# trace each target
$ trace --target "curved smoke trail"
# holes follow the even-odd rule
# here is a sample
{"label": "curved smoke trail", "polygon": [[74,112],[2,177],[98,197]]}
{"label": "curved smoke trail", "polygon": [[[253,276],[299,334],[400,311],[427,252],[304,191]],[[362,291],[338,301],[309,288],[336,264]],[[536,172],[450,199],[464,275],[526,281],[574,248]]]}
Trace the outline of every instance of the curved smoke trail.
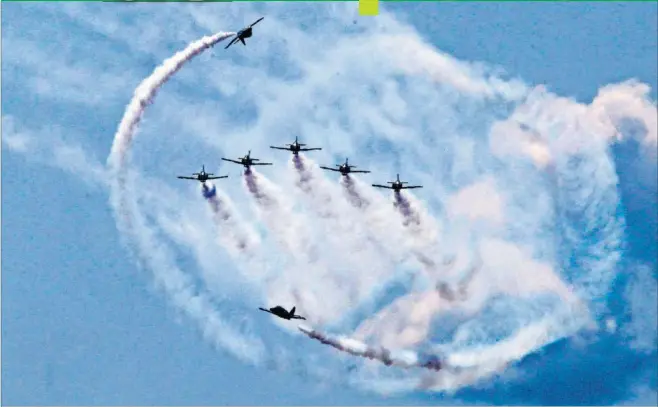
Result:
{"label": "curved smoke trail", "polygon": [[108,162],[111,177],[110,190],[110,200],[115,212],[119,229],[136,245],[137,260],[151,270],[156,281],[167,293],[174,305],[198,323],[205,337],[219,347],[227,349],[241,359],[254,362],[259,360],[264,350],[261,341],[232,328],[215,309],[209,297],[204,293],[197,290],[193,281],[175,265],[175,261],[162,242],[158,241],[154,231],[148,225],[146,217],[137,207],[136,197],[131,193],[132,179],[127,167],[130,148],[139,124],[147,106],[151,104],[159,89],[190,60],[212,46],[235,34],[222,32],[211,36],[207,36],[190,44],[186,48],[167,59],[159,66],[136,89],[116,132]]}
{"label": "curved smoke trail", "polygon": [[[461,307],[474,314],[495,293],[515,295],[545,291],[568,292],[554,276],[552,268],[534,260],[535,253],[505,240],[506,236],[487,237],[478,241],[472,251],[481,257],[481,265],[473,265],[455,291],[439,283],[431,293],[413,293],[406,296],[413,307],[390,308],[379,320],[380,325],[390,329],[373,330],[377,342],[390,349],[399,348],[385,344],[391,336],[418,343],[427,341],[435,327],[428,322],[439,311]],[[169,62],[172,69],[162,71],[150,82],[158,86],[139,88],[120,126],[109,161],[115,177],[111,196],[121,225],[134,235],[140,253],[151,269],[158,269],[156,277],[174,299],[174,303],[200,322],[209,338],[248,360],[256,360],[263,351],[261,343],[233,330],[219,318],[207,296],[199,294],[156,239],[153,231],[146,226],[145,216],[135,209],[136,201],[129,200],[126,161],[134,132],[146,105],[150,103],[158,87],[183,64]],[[602,147],[585,153],[580,162],[558,162],[560,181],[573,187],[565,201],[574,211],[558,215],[569,225],[565,233],[569,258],[575,258],[577,263],[568,269],[584,268],[594,270],[585,274],[578,283],[586,286],[587,293],[599,299],[606,288],[614,262],[609,255],[608,247],[616,247],[614,240],[621,228],[614,211],[618,199],[610,178],[610,164]],[[563,320],[534,324],[516,329],[508,338],[493,345],[481,345],[479,350],[435,351],[441,358],[428,358],[436,366],[443,365],[442,378],[435,377],[425,385],[433,389],[457,388],[500,369],[557,338],[570,334],[581,326],[570,315]],[[322,260],[332,260],[326,255],[321,258],[311,259],[303,270],[286,270],[285,278],[298,279],[278,297],[283,298],[299,287],[313,294],[299,303],[315,301],[315,306],[307,305],[307,312],[312,315],[340,314],[346,311],[340,294],[353,286],[354,280],[347,280],[350,285],[327,288],[333,270],[310,269],[307,265]],[[280,236],[298,232],[299,215],[287,207],[279,211],[278,204],[287,204],[284,197],[271,192],[258,176],[245,177],[246,186],[255,197],[270,231]],[[411,357],[417,354],[401,352],[402,356],[383,348],[371,348],[360,342],[354,343],[309,329],[306,334],[327,344],[359,356],[377,359],[387,364],[411,367],[421,366],[426,362],[414,362]],[[484,337],[489,334],[479,327],[465,322],[460,328],[455,342],[477,342],[477,335]],[[209,204],[221,223],[231,219],[220,199]],[[436,268],[438,252],[428,247],[421,260],[428,267]],[[420,223],[425,229],[434,227],[423,222],[426,216],[429,223],[439,220],[427,216],[410,196],[406,203],[420,212]],[[448,366],[473,369],[466,378],[448,370]],[[386,238],[393,234],[383,221],[378,228],[371,228]],[[299,248],[314,242],[302,239],[301,246],[294,244],[288,250],[293,256],[301,254]],[[293,161],[298,171],[308,171],[308,165],[299,157]],[[377,200],[367,200],[368,212],[380,210]],[[352,274],[375,275],[368,269],[358,270]],[[326,298],[335,299],[339,305],[323,303]],[[195,45],[198,51],[207,48],[207,42]],[[597,241],[594,248],[587,241],[591,236]],[[566,133],[545,125],[549,132]],[[188,59],[199,53],[187,51]],[[573,221],[581,213],[581,223]],[[610,222],[603,220],[609,215],[614,219]],[[598,176],[606,179],[589,180]],[[531,227],[526,233],[534,233]]]}

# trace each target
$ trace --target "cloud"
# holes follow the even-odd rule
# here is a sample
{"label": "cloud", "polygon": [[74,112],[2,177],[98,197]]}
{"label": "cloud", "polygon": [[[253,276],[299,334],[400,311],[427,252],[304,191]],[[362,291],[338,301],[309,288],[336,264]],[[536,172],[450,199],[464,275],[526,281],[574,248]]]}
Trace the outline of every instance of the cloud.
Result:
{"label": "cloud", "polygon": [[[627,136],[639,138],[642,143],[646,145],[647,149],[655,149],[658,142],[658,114],[655,102],[649,99],[650,86],[633,80],[621,83],[608,85],[601,88],[591,104],[591,109],[597,114],[602,122],[608,121],[613,130],[608,128],[608,132],[619,138]],[[637,134],[627,134],[629,130],[624,128],[626,123],[631,120],[637,121],[642,127]]]}
{"label": "cloud", "polygon": [[[598,142],[613,143],[628,137],[638,139],[645,147],[642,154],[652,154],[657,143],[658,113],[656,102],[649,99],[650,86],[633,80],[602,87],[590,104],[581,104],[571,99],[557,96],[550,93],[542,86],[535,87],[527,96],[525,102],[520,104],[508,119],[496,123],[491,129],[490,140],[492,150],[501,157],[511,154],[529,157],[539,168],[544,168],[555,159],[551,157],[556,154],[575,154]],[[575,132],[588,135],[585,138],[568,136]]]}
{"label": "cloud", "polygon": [[33,141],[32,137],[16,128],[16,124],[14,118],[11,116],[2,115],[2,125],[3,135],[2,140],[4,145],[11,150],[21,153],[26,153],[32,147]]}
{"label": "cloud", "polygon": [[61,130],[57,127],[36,130],[24,128],[12,115],[2,115],[2,122],[3,135],[2,139],[3,144],[13,152],[19,153],[36,162],[49,164],[78,176],[90,186],[105,186],[108,179],[105,168],[92,153],[85,151],[83,147],[78,144],[65,141]]}
{"label": "cloud", "polygon": [[647,265],[640,265],[635,268],[625,291],[625,299],[629,306],[630,319],[624,328],[624,334],[628,337],[630,347],[639,352],[648,354],[655,353],[658,349],[658,281],[655,275],[655,265],[653,268]]}
{"label": "cloud", "polygon": [[447,205],[451,216],[463,216],[473,220],[481,219],[495,223],[500,223],[504,222],[504,202],[495,185],[493,179],[487,179],[463,188],[448,199]]}
{"label": "cloud", "polygon": [[658,404],[658,393],[655,388],[643,385],[638,385],[633,391],[634,394],[633,397],[617,405],[632,406],[652,406]]}

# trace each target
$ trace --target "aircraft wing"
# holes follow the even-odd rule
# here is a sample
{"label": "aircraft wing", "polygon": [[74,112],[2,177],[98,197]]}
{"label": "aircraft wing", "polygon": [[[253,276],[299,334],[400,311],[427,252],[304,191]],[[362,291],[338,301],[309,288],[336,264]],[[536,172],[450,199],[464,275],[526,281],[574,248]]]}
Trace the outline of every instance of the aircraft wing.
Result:
{"label": "aircraft wing", "polygon": [[234,163],[241,164],[242,166],[242,162],[230,159],[225,158],[221,158],[222,160]]}
{"label": "aircraft wing", "polygon": [[392,189],[394,189],[390,186],[383,185],[377,184],[372,184],[373,187],[381,188]]}
{"label": "aircraft wing", "polygon": [[264,309],[259,307],[259,310],[261,310],[265,312],[271,313],[272,315],[272,312],[266,309]]}
{"label": "aircraft wing", "polygon": [[299,152],[300,151],[311,151],[322,150],[322,148],[300,148]]}
{"label": "aircraft wing", "polygon": [[228,48],[236,42],[239,38],[237,35],[235,38],[233,38],[225,48],[226,49]]}
{"label": "aircraft wing", "polygon": [[270,148],[275,149],[290,151],[290,149],[285,147],[270,146]]}
{"label": "aircraft wing", "polygon": [[211,176],[207,178],[208,180],[215,179],[219,179],[228,178],[228,175],[224,176]]}
{"label": "aircraft wing", "polygon": [[369,173],[372,171],[362,170],[351,170],[350,173]]}
{"label": "aircraft wing", "polygon": [[176,178],[183,179],[196,180],[199,178],[194,177],[180,176],[179,176]]}
{"label": "aircraft wing", "polygon": [[254,26],[262,20],[265,18],[263,17],[260,18],[255,21],[255,22],[250,25],[250,27],[253,27]]}
{"label": "aircraft wing", "polygon": [[320,166],[320,168],[327,170],[338,172],[340,172],[340,170],[333,168],[328,167]]}
{"label": "aircraft wing", "polygon": [[401,189],[410,189],[423,188],[422,186],[402,186]]}

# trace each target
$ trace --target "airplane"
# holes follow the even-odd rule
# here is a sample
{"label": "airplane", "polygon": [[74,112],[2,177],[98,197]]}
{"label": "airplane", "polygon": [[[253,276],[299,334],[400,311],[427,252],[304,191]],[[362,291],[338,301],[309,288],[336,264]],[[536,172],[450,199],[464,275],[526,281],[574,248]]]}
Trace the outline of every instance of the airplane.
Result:
{"label": "airplane", "polygon": [[292,307],[292,308],[288,313],[283,307],[279,306],[274,307],[267,310],[259,307],[260,310],[267,312],[286,320],[297,319],[305,320],[307,319],[298,315],[295,315],[295,311],[296,307]]}
{"label": "airplane", "polygon": [[193,177],[179,176],[176,178],[183,179],[196,180],[201,182],[202,183],[206,183],[204,182],[208,180],[217,179],[228,178],[228,175],[224,176],[211,176],[215,174],[211,173],[206,173],[205,170],[205,165],[202,165],[202,171],[199,173],[192,173]]}
{"label": "airplane", "polygon": [[397,176],[397,180],[393,182],[387,182],[390,186],[383,185],[377,184],[372,184],[373,187],[391,189],[397,192],[403,189],[409,189],[422,188],[422,186],[408,186],[404,185],[409,183],[400,181],[400,178],[398,173]]}
{"label": "airplane", "polygon": [[348,159],[347,157],[344,164],[336,164],[337,169],[328,167],[320,166],[320,168],[327,170],[338,172],[340,172],[343,176],[347,176],[350,173],[370,173],[370,171],[364,170],[352,170],[352,168],[356,168],[356,166],[348,164]]}
{"label": "airplane", "polygon": [[246,46],[245,38],[250,38],[252,35],[252,27],[262,20],[265,17],[261,17],[253,23],[247,27],[237,32],[236,36],[229,43],[225,48],[226,49],[238,41],[242,42],[242,44]]}
{"label": "airplane", "polygon": [[294,142],[291,144],[286,144],[286,147],[282,147],[270,146],[270,148],[275,149],[291,151],[294,155],[299,155],[297,154],[301,151],[309,151],[322,150],[322,148],[302,148],[307,144],[299,143],[298,141],[298,137],[296,137]]}
{"label": "airplane", "polygon": [[249,169],[250,166],[257,165],[274,165],[271,163],[258,163],[255,161],[261,161],[258,159],[254,159],[250,157],[250,155],[251,151],[249,150],[247,155],[238,159],[239,160],[234,160],[226,158],[220,158],[225,161],[226,161],[243,165],[245,168]]}

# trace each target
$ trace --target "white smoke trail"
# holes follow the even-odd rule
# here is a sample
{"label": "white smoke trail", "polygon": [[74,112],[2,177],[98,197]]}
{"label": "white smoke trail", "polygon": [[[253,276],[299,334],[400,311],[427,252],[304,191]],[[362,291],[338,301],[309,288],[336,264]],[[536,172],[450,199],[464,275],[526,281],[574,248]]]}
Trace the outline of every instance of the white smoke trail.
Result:
{"label": "white smoke trail", "polygon": [[452,368],[434,375],[428,375],[420,382],[419,387],[425,390],[444,391],[454,391],[482,380],[504,370],[505,368],[547,345],[575,334],[588,320],[584,310],[578,306],[574,309],[570,303],[560,309],[543,318],[518,329],[514,334],[494,344],[471,346],[461,350],[436,349],[444,355],[444,364]]}
{"label": "white smoke trail", "polygon": [[201,186],[203,196],[207,201],[212,212],[215,221],[220,231],[222,238],[223,245],[227,246],[234,255],[244,256],[251,258],[255,257],[258,249],[261,244],[259,237],[254,230],[244,228],[244,222],[240,221],[228,197],[222,196],[221,197],[214,184],[208,183]]}
{"label": "white smoke trail", "polygon": [[334,264],[341,263],[348,272],[344,277],[355,292],[355,302],[371,301],[373,290],[377,290],[390,279],[395,277],[395,269],[400,260],[381,246],[375,237],[376,234],[388,234],[392,231],[380,229],[376,233],[368,227],[368,223],[364,221],[362,212],[358,211],[345,200],[336,184],[327,180],[317,164],[313,160],[300,156],[292,158],[291,163],[299,175],[298,184],[311,208],[322,220],[324,243],[325,250],[334,250],[340,253],[340,259],[333,259]]}
{"label": "white smoke trail", "polygon": [[[538,239],[531,235],[538,232],[531,227],[525,230],[527,239],[513,240],[514,244],[502,238],[492,243],[489,235],[486,241],[476,240],[472,242],[461,235],[453,239],[458,241],[452,245],[468,253],[458,258],[456,262],[464,262],[471,257],[480,256],[482,265],[482,272],[478,273],[479,279],[474,278],[467,288],[466,295],[462,296],[463,306],[471,310],[475,310],[484,303],[486,299],[490,298],[492,293],[503,291],[512,294],[523,294],[526,290],[535,293],[543,286],[552,285],[554,290],[560,290],[559,285],[565,286],[561,281],[557,283],[552,280],[556,272],[562,272],[570,275],[576,272],[575,267],[564,272],[561,267],[555,267],[550,260],[542,261],[534,261],[537,257],[537,247],[544,243],[538,243]],[[608,194],[608,186],[600,189],[601,185],[611,185],[607,176],[610,172],[605,166],[609,163],[601,162],[599,168],[603,169],[601,178],[593,177],[588,180],[586,174],[576,178],[571,172],[575,169],[565,165],[558,166],[563,172],[562,179],[575,187],[576,191],[568,191],[568,196],[561,199],[567,203],[572,202],[576,203],[575,207],[583,214],[583,224],[575,226],[573,231],[568,235],[566,240],[572,239],[579,242],[581,249],[590,233],[583,233],[583,227],[588,230],[590,223],[595,228],[603,224],[597,217],[610,215],[610,208],[615,205],[617,198],[615,194]],[[398,310],[397,314],[389,313],[387,318],[382,320],[382,324],[390,326],[397,326],[397,322],[407,323],[397,333],[415,337],[419,337],[421,341],[427,341],[432,327],[429,326],[423,335],[415,336],[414,327],[423,325],[422,320],[430,320],[436,309],[427,306],[430,300],[423,303],[422,299],[414,304],[413,313],[408,312],[402,307]],[[293,283],[293,287],[300,287],[313,286],[309,291],[322,300],[316,300],[317,304],[315,308],[319,316],[325,314],[324,308],[330,308],[325,304],[334,300],[336,293],[335,287],[317,287],[323,285],[331,286],[325,282],[323,273],[317,273],[312,269],[305,270],[292,270],[293,274],[301,278]],[[595,248],[599,253],[589,253],[585,250],[573,250],[573,256],[582,258],[595,257],[602,261],[596,261],[593,270],[603,269],[604,260],[610,260],[610,256],[606,255],[606,245],[599,245]],[[443,245],[447,244],[446,236],[453,238],[452,232],[461,232],[465,236],[478,230],[470,224],[461,230],[452,224],[448,233],[441,224],[442,228],[438,231],[442,232],[439,249],[443,252]],[[424,153],[432,158],[431,163],[428,159],[424,164],[422,159],[418,161],[417,170],[430,173],[429,167],[438,160],[434,156],[439,154],[436,148],[428,148],[427,144],[418,143],[420,149],[425,149]],[[554,146],[544,150],[533,144],[527,149],[533,154],[542,157],[547,160],[551,160],[555,152]],[[532,212],[528,217],[530,221],[522,224],[542,225],[548,216],[544,213],[538,210]],[[338,89],[343,93],[342,88],[327,80],[318,81],[313,72],[309,71],[309,76],[313,81],[313,86],[321,87],[325,85],[314,85],[318,83],[328,83],[330,87]],[[600,149],[586,156],[587,161],[594,161],[597,157],[604,161],[608,158],[606,153]],[[612,236],[619,231],[618,223],[612,222],[611,227],[601,229],[606,236]],[[415,41],[400,37],[395,42],[400,45],[400,49],[406,50],[411,49],[405,46]],[[441,120],[427,120],[423,133],[430,133],[426,129],[432,127],[439,127]],[[485,172],[489,171],[494,172],[500,168],[498,164],[487,169],[487,163],[480,163],[478,170],[485,168]],[[614,266],[614,260],[601,273],[605,280]],[[398,49],[390,46],[390,38],[380,38],[376,41],[386,44],[386,49]],[[464,80],[470,81],[477,80],[478,76],[472,73],[464,73]],[[387,331],[382,329],[378,331],[374,340],[385,339]],[[435,50],[423,46],[423,55],[434,55]],[[414,98],[418,99],[418,94],[409,94],[407,99],[403,96],[402,100],[409,101],[409,106]],[[511,225],[517,229],[522,229],[521,223],[512,218]],[[486,153],[481,155],[482,151],[477,151],[474,158],[478,159],[487,158]],[[359,69],[363,68],[358,63],[358,51],[352,61]],[[463,181],[470,182],[470,178],[466,177],[453,183],[458,187]],[[587,207],[590,195],[594,197],[595,204],[591,207]],[[520,217],[524,215],[523,211],[516,210],[510,215]],[[529,189],[523,192],[527,195],[533,195],[537,189]],[[445,142],[445,144],[456,143],[463,141],[456,138]],[[337,48],[332,56],[337,60],[341,50]],[[266,128],[271,122],[264,120],[259,123]],[[590,279],[596,272],[592,274],[584,272],[585,279]],[[347,72],[348,66],[343,66],[339,64],[337,68]],[[331,259],[332,254],[323,253],[323,259]],[[428,253],[430,260],[436,258],[436,253]],[[494,79],[504,86],[509,86],[503,80]],[[605,289],[606,285],[594,282],[596,286]],[[309,89],[304,87],[302,95],[309,94]],[[497,144],[492,142],[491,150],[498,148]],[[275,100],[273,104],[281,105],[282,100]],[[425,105],[430,106],[434,109],[435,103],[425,103]],[[459,163],[464,167],[468,167],[470,163]],[[604,238],[597,238],[598,242],[606,242]],[[581,262],[579,266],[590,266],[585,262]],[[533,203],[534,195],[527,200]],[[269,114],[268,117],[279,117],[274,114]],[[289,100],[302,100],[303,98],[293,98]],[[482,364],[488,364],[486,360],[482,359]],[[322,65],[325,61],[320,60],[318,65]],[[569,219],[565,219],[565,224],[572,221]],[[414,114],[414,117],[420,117],[421,114]],[[520,188],[528,186],[525,182]],[[343,291],[347,290],[351,287],[344,287]],[[459,96],[451,93],[450,97]],[[423,332],[419,327],[416,332]],[[315,242],[322,242],[318,239],[314,239]],[[415,60],[419,57],[415,56],[411,59]],[[408,60],[405,59],[404,64],[408,64]],[[306,117],[301,113],[298,117]],[[437,118],[444,115],[436,114]],[[338,304],[344,299],[339,298]],[[435,71],[442,71],[438,67]],[[503,183],[508,179],[501,179]],[[287,109],[294,112],[296,109]],[[594,293],[593,289],[587,291]],[[433,93],[433,88],[428,94]],[[348,44],[356,44],[354,41]],[[304,111],[300,105],[300,111]],[[419,118],[416,122],[422,122]],[[514,209],[520,209],[520,205]],[[487,286],[493,286],[492,290]],[[458,300],[450,300],[454,303]],[[411,326],[411,329],[403,330]],[[291,271],[286,269],[285,273]],[[369,210],[373,209],[372,204]],[[424,67],[430,65],[426,63]],[[422,158],[422,154],[417,155]],[[423,165],[428,166],[423,169]],[[605,292],[599,290],[598,293]],[[527,350],[532,348],[522,348]],[[398,94],[393,92],[396,97]],[[575,170],[583,169],[580,167]],[[555,116],[559,117],[561,113]],[[307,119],[298,119],[302,121]],[[329,128],[332,126],[323,126]],[[290,225],[286,226],[291,229]],[[293,102],[289,102],[294,106]]]}
{"label": "white smoke trail", "polygon": [[306,226],[309,222],[304,222],[303,217],[294,211],[292,204],[283,198],[284,194],[270,181],[266,177],[252,169],[245,173],[243,178],[245,187],[254,196],[257,210],[261,219],[275,235],[285,250],[299,261],[305,263],[311,262],[319,256],[319,249],[313,244],[312,233]]}
{"label": "white smoke trail", "polygon": [[128,105],[116,132],[108,163],[112,180],[110,184],[110,200],[116,214],[119,230],[134,242],[139,262],[152,271],[156,281],[167,293],[174,305],[198,323],[205,337],[219,347],[227,349],[240,358],[254,363],[260,359],[263,351],[262,343],[256,338],[249,337],[227,325],[214,308],[209,298],[202,292],[197,292],[191,279],[176,266],[169,249],[164,243],[158,241],[153,230],[149,227],[143,214],[138,210],[135,193],[140,191],[130,191],[134,181],[127,168],[130,147],[146,107],[150,104],[161,86],[194,57],[210,47],[235,33],[219,33],[214,35],[201,38],[166,60],[148,77],[136,89],[132,100]]}
{"label": "white smoke trail", "polygon": [[403,261],[408,258],[412,245],[394,208],[389,201],[365,185],[359,179],[348,176],[341,178],[341,184],[349,202],[356,207],[359,211],[361,221],[364,222],[370,233],[371,238],[377,241],[386,250],[389,255],[398,261]]}
{"label": "white smoke trail", "polygon": [[394,366],[407,368],[416,367],[439,371],[443,368],[443,364],[439,358],[433,355],[423,356],[411,351],[400,351],[394,352],[382,347],[371,347],[364,343],[351,338],[336,336],[332,336],[316,330],[304,325],[299,325],[298,329],[312,339],[316,339],[322,343],[353,355],[379,361],[388,366]]}
{"label": "white smoke trail", "polygon": [[[243,174],[244,186],[254,198],[256,211],[260,219],[289,258],[283,270],[270,280],[267,289],[268,301],[275,303],[285,303],[293,298],[299,312],[310,316],[313,320],[322,322],[335,319],[342,315],[349,306],[349,285],[325,261],[313,232],[306,226],[310,223],[305,220],[303,214],[296,212],[281,190],[264,176],[251,169]],[[323,303],[322,298],[333,298],[333,307],[328,307]]]}
{"label": "white smoke trail", "polygon": [[204,37],[190,44],[186,48],[167,59],[159,66],[135,89],[133,98],[127,107],[114,139],[108,163],[115,172],[124,169],[126,159],[132,141],[147,105],[151,104],[159,89],[190,60],[204,51],[236,33],[232,32],[221,32],[214,35]]}
{"label": "white smoke trail", "polygon": [[[620,117],[645,117],[646,124],[652,123],[648,111],[653,109],[655,123],[656,108],[638,95],[630,96],[626,85],[606,86],[590,105],[581,105],[571,100],[554,95],[539,87],[529,94],[527,100],[516,109],[508,120],[493,125],[490,139],[494,152],[501,156],[513,154],[529,157],[537,167],[550,170],[553,183],[554,198],[557,203],[553,220],[560,225],[556,265],[569,275],[581,298],[589,301],[595,314],[603,314],[605,310],[605,296],[614,278],[620,257],[624,230],[624,219],[619,207],[618,180],[613,161],[609,153],[609,141],[619,135],[619,127],[613,124],[624,121]],[[616,103],[617,99],[627,101],[630,106],[638,107],[637,112],[626,112]],[[511,139],[519,141],[516,151],[511,150],[509,142],[503,140],[503,133],[512,134]],[[583,273],[571,274],[572,270],[588,270]],[[652,137],[651,130],[647,130],[647,135]]]}
{"label": "white smoke trail", "polygon": [[250,228],[246,227],[246,223],[240,218],[229,198],[219,193],[214,184],[207,182],[201,185],[202,194],[208,203],[218,230],[218,239],[221,245],[226,248],[230,256],[242,265],[243,272],[250,277],[252,283],[260,282],[266,276],[267,266],[259,254],[261,249],[262,243],[258,234]]}

